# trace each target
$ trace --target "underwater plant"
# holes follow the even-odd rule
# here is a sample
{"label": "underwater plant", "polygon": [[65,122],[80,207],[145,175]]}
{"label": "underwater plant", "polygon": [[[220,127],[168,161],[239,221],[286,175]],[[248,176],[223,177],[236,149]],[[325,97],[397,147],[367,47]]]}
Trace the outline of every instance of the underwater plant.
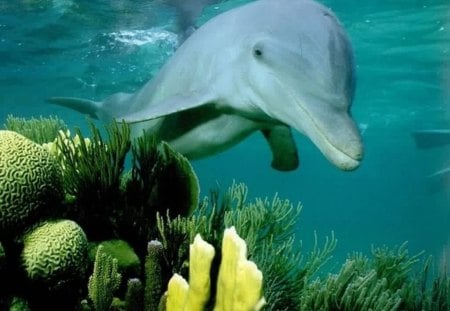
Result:
{"label": "underwater plant", "polygon": [[[105,142],[99,130],[91,123],[91,136],[89,142],[85,139],[80,130],[76,129],[76,135],[70,141],[66,135],[60,134],[57,145],[60,150],[60,160],[64,165],[63,173],[65,194],[74,200],[67,207],[67,217],[75,219],[85,230],[90,238],[108,239],[113,237],[109,232],[111,220],[105,215],[112,215],[117,206],[123,203],[120,194],[120,179],[124,169],[125,158],[130,146],[128,127],[124,125],[120,127],[116,122],[106,128],[109,140]],[[102,229],[108,232],[104,233]]]}
{"label": "underwater plant", "polygon": [[51,142],[58,136],[59,130],[64,132],[67,130],[67,126],[64,121],[55,116],[35,118],[28,119],[24,118],[16,117],[9,114],[3,127],[7,130],[13,131],[22,135],[38,144],[42,144],[46,143]]}
{"label": "underwater plant", "polygon": [[60,169],[54,157],[40,145],[21,135],[13,131],[1,130],[0,133],[0,236],[3,237],[15,235],[20,233],[28,226],[36,222],[47,215],[51,214],[62,201],[63,197],[62,178]]}
{"label": "underwater plant", "polygon": [[[240,235],[246,242],[249,256],[256,264],[264,275],[263,287],[264,295],[267,301],[264,310],[295,310],[298,306],[298,296],[304,286],[305,279],[317,272],[322,265],[329,259],[336,244],[336,240],[333,234],[320,249],[316,238],[314,250],[306,255],[305,265],[301,265],[303,256],[300,250],[295,246],[294,225],[301,211],[301,205],[294,206],[287,200],[282,200],[275,196],[272,200],[264,199],[256,199],[252,202],[247,201],[248,189],[244,183],[234,183],[230,188],[220,203],[217,193],[212,192],[211,202],[205,201],[189,218],[179,217],[174,218],[159,216],[157,222],[159,239],[163,244],[166,253],[165,257],[169,267],[183,275],[188,275],[185,268],[189,249],[188,245],[192,242],[197,232],[217,250],[220,250],[224,230],[228,227],[235,226]],[[221,253],[212,264],[212,275],[218,275]],[[216,290],[213,285],[212,292]]]}
{"label": "underwater plant", "polygon": [[[146,250],[145,245],[151,238],[149,224],[156,222],[156,212],[169,210],[175,215],[186,215],[197,207],[199,199],[199,183],[190,163],[182,156],[171,149],[166,143],[157,141],[153,136],[146,134],[131,143],[128,124],[113,123],[106,127],[107,140],[103,138],[99,130],[91,123],[91,136],[86,139],[78,128],[74,137],[61,133],[57,141],[58,155],[62,167],[66,200],[65,216],[74,219],[83,227],[90,239],[99,241],[118,238],[127,241],[141,257],[145,256]],[[125,171],[125,158],[131,150],[131,167],[129,171]]]}
{"label": "underwater plant", "polygon": [[[135,141],[131,141],[127,125],[114,123],[106,128],[107,140],[92,123],[90,137],[84,137],[78,129],[72,137],[68,131],[60,131],[57,138],[41,146],[16,133],[3,131],[8,139],[0,145],[0,172],[27,170],[32,166],[15,166],[16,156],[22,157],[25,164],[34,157],[27,155],[27,148],[8,148],[17,137],[45,156],[58,173],[56,188],[44,198],[32,187],[40,179],[24,177],[25,187],[13,188],[23,175],[9,174],[0,178],[0,208],[14,206],[14,213],[0,213],[0,224],[9,223],[11,230],[0,236],[0,310],[64,310],[107,311],[112,310],[159,311],[189,307],[199,310],[239,310],[237,305],[225,306],[227,302],[253,297],[249,306],[260,306],[262,295],[266,301],[263,310],[400,310],[450,310],[450,281],[444,270],[435,278],[430,275],[431,259],[426,260],[420,273],[413,274],[422,254],[410,256],[405,244],[397,248],[373,248],[371,257],[353,253],[337,272],[324,273],[324,266],[332,257],[337,241],[333,232],[320,246],[316,233],[312,250],[304,251],[295,237],[294,230],[302,208],[278,197],[249,199],[247,186],[235,182],[223,196],[216,191],[200,202],[198,179],[189,162],[165,143],[146,133]],[[235,265],[246,268],[258,283],[237,295],[223,280],[232,278]],[[229,227],[234,227],[239,234],[235,247],[225,246]],[[28,209],[37,201],[43,204],[33,217],[27,218]],[[87,243],[96,255],[86,260]],[[9,220],[11,215],[22,218],[13,222]],[[131,152],[131,158],[127,169],[126,158]],[[23,195],[28,186],[32,195]]]}

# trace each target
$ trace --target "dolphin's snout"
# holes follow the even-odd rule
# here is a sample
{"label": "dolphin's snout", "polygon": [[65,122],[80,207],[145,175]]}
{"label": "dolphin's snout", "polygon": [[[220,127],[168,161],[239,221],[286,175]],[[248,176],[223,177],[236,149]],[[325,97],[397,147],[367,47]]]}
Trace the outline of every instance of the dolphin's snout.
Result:
{"label": "dolphin's snout", "polygon": [[343,153],[334,160],[338,161],[332,161],[336,166],[345,171],[349,171],[357,169],[360,165],[364,155],[363,145],[360,140],[350,140],[343,149],[339,150]]}
{"label": "dolphin's snout", "polygon": [[346,155],[355,160],[360,161],[363,159],[364,154],[363,145],[360,139],[355,139],[347,141],[347,142],[342,150]]}

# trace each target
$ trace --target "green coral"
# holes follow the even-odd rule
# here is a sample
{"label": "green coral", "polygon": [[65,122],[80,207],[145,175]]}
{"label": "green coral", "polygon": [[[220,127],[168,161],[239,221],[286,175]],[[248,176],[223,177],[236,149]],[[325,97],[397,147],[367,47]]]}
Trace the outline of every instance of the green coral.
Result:
{"label": "green coral", "polygon": [[118,260],[112,257],[104,251],[102,246],[99,246],[97,250],[94,266],[93,274],[90,276],[88,284],[88,294],[93,307],[97,311],[108,311],[113,300],[113,293],[119,288],[121,280],[121,275],[118,271]]}
{"label": "green coral", "polygon": [[[326,240],[324,247],[320,249],[317,241],[313,252],[307,255],[303,255],[295,244],[294,234],[295,224],[301,210],[301,205],[294,206],[287,200],[282,200],[275,196],[272,200],[264,199],[247,200],[248,188],[243,184],[233,184],[221,203],[217,195],[213,193],[211,202],[205,201],[199,209],[189,218],[164,216],[158,216],[157,223],[159,238],[164,246],[167,260],[172,269],[183,275],[187,275],[186,267],[189,243],[193,241],[196,231],[213,245],[215,249],[220,249],[222,234],[226,227],[235,226],[240,235],[247,243],[249,255],[255,262],[264,274],[264,291],[267,302],[264,310],[294,310],[298,303],[298,294],[304,285],[305,277],[314,274],[329,258],[336,244],[334,236]],[[212,269],[217,272],[219,261],[215,261]],[[305,265],[300,264],[303,257],[307,258]]]}
{"label": "green coral", "polygon": [[[129,127],[125,124],[119,127],[118,123],[113,123],[106,128],[109,140],[105,141],[97,128],[91,122],[91,137],[89,141],[86,140],[79,129],[76,130],[76,134],[71,142],[65,134],[61,133],[57,142],[58,147],[61,151],[62,159],[65,165],[64,176],[65,189],[67,193],[74,196],[84,203],[93,199],[102,200],[107,201],[107,196],[112,194],[113,191],[118,191],[120,183],[120,177],[124,169],[124,165],[125,157],[130,147],[129,134]],[[74,152],[74,146],[77,146],[77,152]]]}
{"label": "green coral", "polygon": [[[106,127],[107,139],[103,138],[99,130],[91,123],[91,136],[88,141],[78,129],[73,139],[62,133],[56,143],[58,157],[63,164],[64,186],[68,199],[67,217],[75,219],[86,231],[89,237],[94,240],[103,240],[118,238],[128,241],[142,258],[146,252],[145,245],[150,238],[151,230],[150,224],[155,223],[156,212],[170,210],[173,215],[186,215],[199,205],[199,185],[198,180],[188,160],[170,148],[166,143],[157,141],[152,135],[145,133],[131,144],[128,124],[113,123]],[[129,173],[124,171],[125,158],[131,147],[131,166]]]}
{"label": "green coral", "polygon": [[[133,278],[128,280],[127,285],[127,290],[125,296],[125,310],[128,311],[136,311],[143,310],[143,304],[144,306],[143,297],[143,286],[141,281],[137,278]],[[153,310],[158,310],[156,309],[150,309]]]}
{"label": "green coral", "polygon": [[[97,255],[88,290],[90,299],[81,306],[85,310],[163,310],[167,299],[162,292],[174,272],[187,279],[193,266],[189,259],[189,246],[198,232],[219,251],[224,228],[235,226],[247,245],[248,255],[263,273],[263,290],[267,303],[263,310],[403,310],[414,311],[450,309],[450,280],[443,271],[434,280],[429,274],[431,259],[426,261],[421,273],[414,275],[412,268],[419,259],[419,255],[409,256],[404,245],[395,249],[375,248],[370,258],[357,253],[350,256],[339,271],[328,274],[321,273],[323,265],[329,260],[336,245],[334,233],[320,246],[316,234],[313,249],[309,252],[302,251],[294,235],[295,225],[302,207],[279,198],[247,199],[248,191],[244,184],[234,184],[223,198],[216,193],[199,204],[199,189],[197,177],[188,161],[169,146],[146,133],[131,142],[128,125],[113,123],[106,128],[107,139],[103,138],[98,129],[91,123],[91,137],[85,138],[78,129],[74,136],[67,135],[65,124],[56,119],[21,119],[9,117],[6,127],[19,132],[39,143],[50,142],[47,146],[58,160],[51,165],[62,168],[64,180],[56,178],[49,184],[58,187],[40,196],[28,195],[37,191],[36,183],[42,182],[42,178],[34,176],[44,173],[27,162],[43,152],[39,145],[34,144],[32,153],[13,141],[18,137],[29,144],[28,140],[18,134],[6,131],[0,132],[0,233],[5,252],[1,280],[0,308],[7,308],[14,297],[25,297],[32,309],[75,309],[86,289],[72,282],[69,287],[35,287],[41,282],[25,282],[17,276],[22,274],[23,258],[21,240],[26,241],[24,250],[30,248],[27,240],[34,229],[30,229],[22,240],[20,235],[28,226],[49,217],[63,217],[77,221],[93,241],[120,239],[130,244],[136,252],[109,251],[118,261],[109,256]],[[216,286],[222,254],[218,253],[211,263],[211,297],[216,297],[219,290]],[[119,274],[121,262],[135,262],[138,256],[144,268],[133,272],[129,281],[126,273]],[[42,245],[62,250],[77,239],[58,246],[60,235]],[[44,270],[42,280],[64,284],[68,275],[48,276]],[[201,301],[205,310],[211,310],[216,302],[213,298]],[[131,150],[131,169],[126,172],[124,166],[126,154]],[[60,204],[63,188],[67,198],[59,210],[49,210]],[[46,260],[49,254],[45,253],[33,259]],[[27,195],[12,196],[16,188]],[[132,255],[132,260],[124,260],[124,254]],[[156,238],[162,243],[146,242]],[[109,248],[107,243],[97,250]],[[26,175],[13,175],[24,171]],[[36,198],[40,205],[36,208]]]}
{"label": "green coral", "polygon": [[62,120],[57,117],[52,116],[48,117],[33,118],[29,119],[22,118],[16,117],[9,115],[6,120],[4,127],[8,130],[16,132],[39,144],[44,144],[53,141],[58,135],[58,131],[67,131],[67,126]]}
{"label": "green coral", "polygon": [[[276,196],[272,199],[247,200],[248,189],[242,184],[234,184],[222,201],[214,192],[211,200],[207,200],[189,217],[177,216],[173,217],[167,212],[164,216],[158,215],[156,234],[161,243],[155,241],[148,244],[145,272],[139,280],[135,278],[128,282],[126,294],[115,298],[114,308],[121,310],[164,310],[163,306],[169,303],[169,297],[161,293],[160,284],[168,284],[173,273],[178,274],[175,281],[183,297],[189,297],[189,288],[207,288],[194,285],[211,283],[210,293],[204,292],[201,297],[213,297],[194,304],[203,306],[198,310],[212,310],[218,302],[214,299],[221,290],[216,285],[219,278],[220,261],[224,259],[224,254],[217,254],[211,264],[210,281],[200,277],[201,283],[189,277],[189,284],[182,280],[194,274],[195,264],[189,257],[189,244],[194,241],[196,232],[206,237],[218,251],[224,233],[219,231],[230,223],[235,223],[248,246],[248,255],[257,265],[263,274],[263,290],[266,303],[263,310],[319,310],[323,311],[370,310],[448,310],[448,297],[450,283],[444,273],[434,281],[430,289],[425,289],[427,267],[419,278],[411,277],[412,266],[417,263],[420,255],[408,256],[405,244],[396,249],[374,248],[371,258],[357,254],[351,255],[338,272],[326,275],[321,269],[330,258],[337,243],[333,233],[321,246],[316,235],[313,250],[306,252],[298,249],[294,235],[295,222],[301,210],[301,205],[294,206],[288,200],[282,200]],[[105,296],[113,297],[112,287]],[[201,269],[210,270],[202,262]]]}
{"label": "green coral", "polygon": [[[165,142],[159,142],[151,134],[144,132],[142,136],[136,139],[132,147],[132,165],[131,174],[125,184],[126,193],[128,204],[134,209],[145,209],[145,205],[149,205],[153,216],[150,220],[155,221],[155,212],[161,212],[169,210],[172,215],[189,215],[192,211],[198,207],[200,189],[198,179],[191,165],[187,159],[179,153],[175,151]],[[146,210],[141,212],[145,214]]]}
{"label": "green coral", "polygon": [[41,146],[15,132],[2,130],[0,133],[0,235],[10,235],[18,232],[47,214],[50,209],[55,208],[62,200],[63,193],[60,169],[54,158]]}
{"label": "green coral", "polygon": [[81,227],[71,220],[54,220],[44,222],[27,232],[23,238],[23,249],[21,255],[22,265],[28,278],[33,281],[42,281],[48,283],[53,283],[64,279],[79,278],[84,275],[87,259],[87,242],[86,237]]}
{"label": "green coral", "polygon": [[63,182],[68,204],[66,217],[74,219],[82,226],[91,240],[105,240],[114,238],[115,214],[124,204],[123,196],[120,190],[121,176],[124,170],[125,158],[130,146],[129,129],[126,124],[119,126],[116,122],[105,128],[109,139],[105,140],[98,129],[91,123],[91,136],[88,141],[77,128],[75,137],[67,137],[66,133],[61,133],[56,143],[59,150],[59,159],[63,166]]}
{"label": "green coral", "polygon": [[10,302],[8,308],[9,311],[31,311],[31,310],[28,303],[24,298],[18,297],[13,297]]}
{"label": "green coral", "polygon": [[108,254],[113,258],[117,259],[118,267],[120,272],[125,275],[129,274],[132,275],[139,275],[140,271],[140,259],[136,254],[133,249],[127,242],[123,240],[116,240],[111,240],[103,241],[94,247],[91,247],[89,254],[93,261],[95,260],[95,256],[97,252],[97,248],[101,246],[104,252]]}
{"label": "green coral", "polygon": [[144,306],[143,311],[150,311],[157,310],[160,303],[160,298],[163,293],[163,282],[162,278],[163,274],[161,269],[164,253],[163,247],[161,243],[157,240],[153,240],[148,243],[147,248],[147,254],[145,262],[145,279]]}

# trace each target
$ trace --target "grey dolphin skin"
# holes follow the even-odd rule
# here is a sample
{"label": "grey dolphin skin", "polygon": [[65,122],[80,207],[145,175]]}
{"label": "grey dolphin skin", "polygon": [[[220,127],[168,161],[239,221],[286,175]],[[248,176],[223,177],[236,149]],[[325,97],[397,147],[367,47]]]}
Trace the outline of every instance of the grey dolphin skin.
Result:
{"label": "grey dolphin skin", "polygon": [[342,170],[352,170],[358,167],[362,158],[363,150],[360,133],[350,114],[355,83],[353,53],[348,37],[335,15],[323,6],[311,0],[257,0],[214,17],[198,29],[183,43],[155,77],[134,94],[117,93],[100,102],[73,98],[51,97],[50,102],[71,108],[105,121],[113,119],[130,123],[134,135],[141,135],[143,130],[150,131],[190,159],[214,155],[231,147],[256,131],[260,131],[266,139],[273,154],[272,168],[285,171],[297,168],[299,164],[297,149],[291,132],[291,127],[309,137],[328,160]]}
{"label": "grey dolphin skin", "polygon": [[195,22],[196,18],[200,15],[204,7],[218,2],[220,0],[164,0],[163,2],[174,7],[177,13],[177,26],[180,33],[179,38],[179,42],[182,42],[190,35],[195,31]]}

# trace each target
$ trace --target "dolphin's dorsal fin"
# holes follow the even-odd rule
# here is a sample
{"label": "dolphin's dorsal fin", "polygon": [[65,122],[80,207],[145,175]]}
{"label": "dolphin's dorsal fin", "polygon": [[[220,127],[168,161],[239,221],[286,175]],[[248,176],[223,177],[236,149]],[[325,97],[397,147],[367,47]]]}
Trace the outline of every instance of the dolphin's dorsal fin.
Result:
{"label": "dolphin's dorsal fin", "polygon": [[203,9],[208,5],[219,2],[219,0],[165,0],[166,3],[175,7],[177,14],[177,23],[178,31],[180,35],[180,44],[184,41],[194,32],[196,28],[195,24],[196,20],[201,14]]}
{"label": "dolphin's dorsal fin", "polygon": [[296,169],[299,165],[299,159],[297,150],[291,131],[290,127],[283,125],[279,125],[273,127],[269,129],[265,129],[261,130],[269,145],[273,155],[273,159],[271,165],[275,169],[282,171],[288,171]]}
{"label": "dolphin's dorsal fin", "polygon": [[187,95],[174,95],[156,103],[152,103],[151,105],[147,105],[143,108],[134,112],[121,116],[120,119],[128,123],[135,123],[155,119],[183,111],[199,107],[208,104],[213,105],[216,99],[206,92],[192,92]]}

